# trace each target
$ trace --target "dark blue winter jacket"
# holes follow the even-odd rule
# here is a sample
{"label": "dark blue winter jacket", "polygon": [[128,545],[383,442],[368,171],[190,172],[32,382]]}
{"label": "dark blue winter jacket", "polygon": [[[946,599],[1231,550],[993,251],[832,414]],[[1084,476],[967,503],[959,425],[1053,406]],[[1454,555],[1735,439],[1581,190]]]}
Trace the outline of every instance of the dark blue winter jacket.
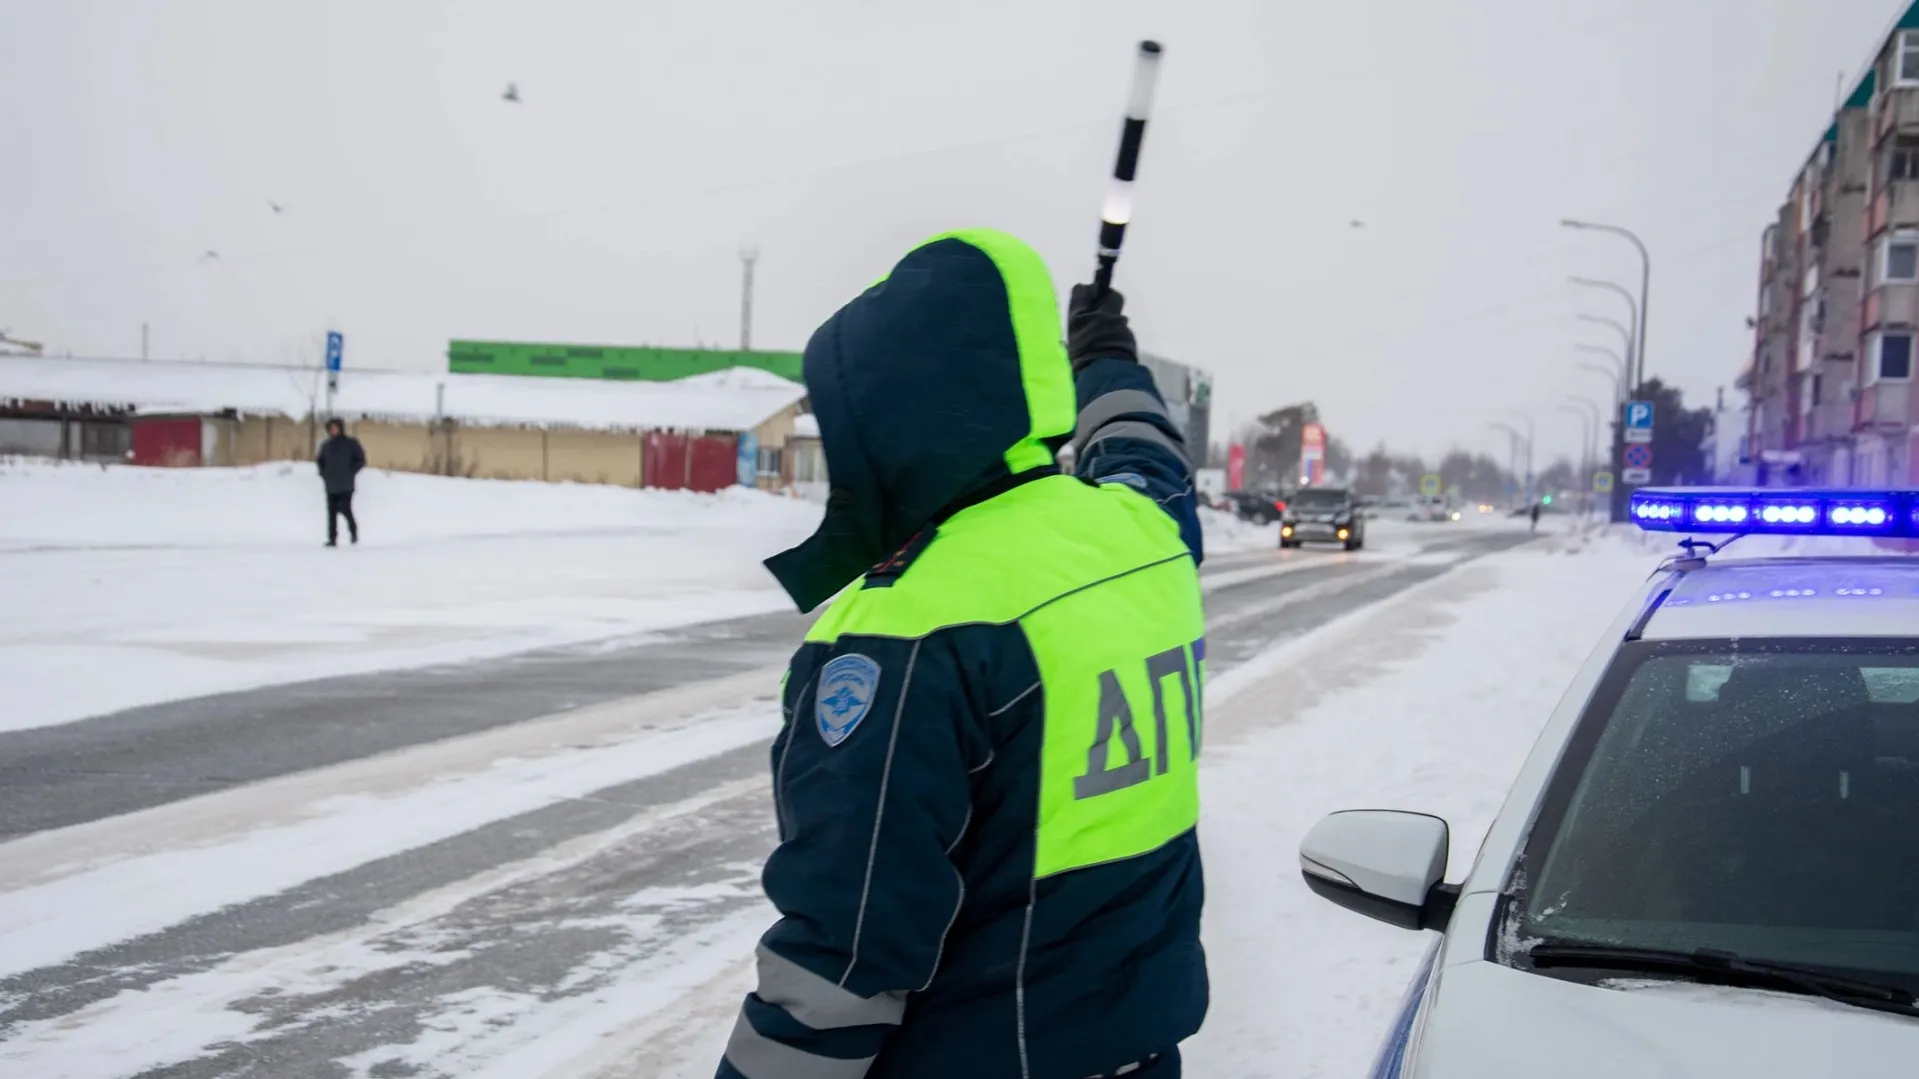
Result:
{"label": "dark blue winter jacket", "polygon": [[[833,486],[822,528],[805,544],[767,563],[804,610],[840,596],[793,658],[782,695],[786,724],[771,749],[780,845],[765,867],[764,887],[781,916],[758,946],[758,989],[746,999],[717,1075],[722,1079],[1075,1079],[1112,1074],[1173,1047],[1200,1028],[1209,992],[1199,930],[1203,888],[1195,825],[1204,649],[1196,571],[1202,545],[1186,448],[1145,367],[1123,359],[1097,359],[1072,378],[1059,337],[1057,301],[1036,254],[1001,233],[962,233],[925,244],[813,334],[803,363]],[[1083,703],[1085,725],[1061,755],[1047,720]],[[1136,665],[1101,658],[1122,640],[1154,641]],[[1071,440],[1077,476],[1061,476],[1052,455]],[[1105,621],[1075,611],[1118,611]]]}

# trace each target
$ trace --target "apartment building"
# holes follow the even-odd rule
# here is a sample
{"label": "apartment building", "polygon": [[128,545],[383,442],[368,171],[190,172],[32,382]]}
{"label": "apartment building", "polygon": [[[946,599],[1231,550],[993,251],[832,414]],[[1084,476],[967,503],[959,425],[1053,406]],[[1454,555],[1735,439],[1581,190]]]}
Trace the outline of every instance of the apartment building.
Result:
{"label": "apartment building", "polygon": [[1919,315],[1919,0],[1913,0],[1882,39],[1879,51],[1793,182],[1787,199],[1763,235],[1753,354],[1737,383],[1751,401],[1743,458],[1764,483],[1855,485],[1918,483],[1919,415],[1911,389]]}

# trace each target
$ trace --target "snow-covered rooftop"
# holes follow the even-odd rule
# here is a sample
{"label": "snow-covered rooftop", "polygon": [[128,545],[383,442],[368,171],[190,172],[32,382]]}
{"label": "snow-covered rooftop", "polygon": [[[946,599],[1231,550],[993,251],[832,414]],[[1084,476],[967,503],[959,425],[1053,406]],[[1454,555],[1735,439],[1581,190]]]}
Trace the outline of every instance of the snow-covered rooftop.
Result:
{"label": "snow-covered rooftop", "polygon": [[[670,382],[628,381],[352,370],[342,373],[332,412],[341,416],[425,420],[440,414],[460,422],[494,426],[567,426],[580,428],[750,430],[801,398],[804,387],[763,370],[735,368]],[[206,363],[0,356],[0,400],[31,400],[130,408],[140,412],[216,412],[231,409],[241,413],[302,417],[325,404],[324,375],[316,369]]]}

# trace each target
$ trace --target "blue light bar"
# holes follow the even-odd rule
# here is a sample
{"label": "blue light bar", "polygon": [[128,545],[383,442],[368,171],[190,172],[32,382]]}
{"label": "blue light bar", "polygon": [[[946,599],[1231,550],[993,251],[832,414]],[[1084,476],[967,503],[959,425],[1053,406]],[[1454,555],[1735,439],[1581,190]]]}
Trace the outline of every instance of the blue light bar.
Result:
{"label": "blue light bar", "polygon": [[1919,538],[1919,489],[1719,488],[1641,488],[1629,499],[1629,516],[1641,530],[1713,534],[1860,535],[1874,537]]}

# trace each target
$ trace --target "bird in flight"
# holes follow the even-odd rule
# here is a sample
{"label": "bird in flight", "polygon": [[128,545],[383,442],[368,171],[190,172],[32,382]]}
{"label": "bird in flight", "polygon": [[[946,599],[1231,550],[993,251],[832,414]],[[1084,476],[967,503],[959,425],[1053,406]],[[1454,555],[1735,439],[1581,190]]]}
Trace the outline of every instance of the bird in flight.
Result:
{"label": "bird in flight", "polygon": [[518,88],[516,83],[509,83],[506,89],[502,95],[502,99],[508,102],[515,103],[520,103],[521,101]]}
{"label": "bird in flight", "polygon": [[284,207],[277,203],[269,201],[269,206],[274,214],[284,214]]}

